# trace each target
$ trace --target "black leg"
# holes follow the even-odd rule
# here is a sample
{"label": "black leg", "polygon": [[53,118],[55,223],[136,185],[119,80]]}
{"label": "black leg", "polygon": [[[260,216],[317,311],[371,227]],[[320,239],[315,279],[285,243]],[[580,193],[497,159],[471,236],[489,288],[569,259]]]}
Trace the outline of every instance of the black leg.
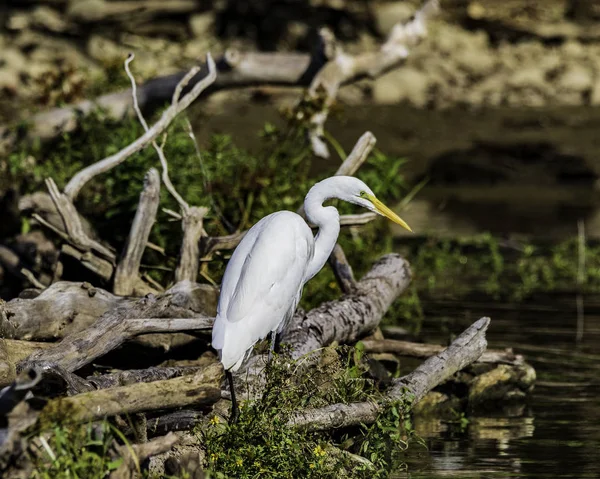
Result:
{"label": "black leg", "polygon": [[271,342],[268,355],[268,362],[270,363],[272,359],[275,350],[277,338],[277,332],[272,330],[271,335]]}
{"label": "black leg", "polygon": [[239,411],[237,402],[234,389],[233,378],[231,372],[227,369],[226,375],[229,385],[231,397],[232,406],[232,410],[229,421],[230,424],[234,424],[237,422],[239,415]]}

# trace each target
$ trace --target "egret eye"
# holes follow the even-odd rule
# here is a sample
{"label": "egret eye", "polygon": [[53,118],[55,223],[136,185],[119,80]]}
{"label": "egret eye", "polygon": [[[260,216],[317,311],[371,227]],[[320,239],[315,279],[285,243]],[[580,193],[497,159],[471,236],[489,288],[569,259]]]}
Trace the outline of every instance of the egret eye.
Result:
{"label": "egret eye", "polygon": [[359,197],[366,199],[368,199],[368,195],[366,191],[362,191],[359,193]]}

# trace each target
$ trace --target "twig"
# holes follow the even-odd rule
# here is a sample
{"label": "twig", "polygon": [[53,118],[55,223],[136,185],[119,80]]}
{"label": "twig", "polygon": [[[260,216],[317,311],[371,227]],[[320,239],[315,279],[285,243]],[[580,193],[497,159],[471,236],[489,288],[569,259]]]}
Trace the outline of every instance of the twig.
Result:
{"label": "twig", "polygon": [[139,270],[144,250],[148,243],[149,236],[156,217],[160,196],[160,178],[156,169],[152,168],[147,173],[144,180],[144,187],[141,193],[135,217],[126,243],[115,271],[113,291],[119,295],[131,295],[139,278]]}
{"label": "twig", "polygon": [[69,181],[64,190],[64,194],[72,201],[76,198],[82,187],[90,180],[96,176],[106,172],[120,164],[133,154],[142,149],[157,138],[160,134],[164,132],[177,115],[186,109],[207,87],[213,83],[216,77],[216,66],[210,54],[207,54],[208,75],[202,80],[196,83],[190,91],[174,106],[173,105],[166,109],[157,123],[150,128],[145,134],[129,145],[118,152],[80,171]]}

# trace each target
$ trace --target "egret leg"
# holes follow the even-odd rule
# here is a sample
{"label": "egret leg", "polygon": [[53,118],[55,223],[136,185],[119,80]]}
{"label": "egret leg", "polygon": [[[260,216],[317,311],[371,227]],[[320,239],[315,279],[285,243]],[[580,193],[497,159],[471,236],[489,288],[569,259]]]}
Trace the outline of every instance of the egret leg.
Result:
{"label": "egret leg", "polygon": [[271,341],[268,356],[268,362],[270,363],[273,357],[274,352],[275,350],[277,338],[277,332],[272,330],[271,335]]}
{"label": "egret leg", "polygon": [[234,388],[233,377],[230,371],[226,370],[226,375],[229,385],[231,397],[232,406],[232,410],[231,415],[229,419],[229,424],[235,424],[239,417],[239,411],[236,397]]}

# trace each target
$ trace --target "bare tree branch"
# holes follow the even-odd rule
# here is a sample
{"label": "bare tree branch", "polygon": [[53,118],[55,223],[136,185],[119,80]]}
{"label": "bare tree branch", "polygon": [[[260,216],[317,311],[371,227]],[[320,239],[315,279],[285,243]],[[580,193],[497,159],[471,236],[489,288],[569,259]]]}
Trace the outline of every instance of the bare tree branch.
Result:
{"label": "bare tree branch", "polygon": [[106,172],[120,164],[133,154],[145,147],[163,133],[178,114],[185,110],[207,87],[213,83],[216,77],[216,66],[210,54],[207,54],[208,75],[202,80],[196,83],[190,91],[176,105],[172,105],[164,111],[159,121],[148,130],[145,134],[123,149],[116,153],[80,171],[69,181],[64,190],[66,197],[72,201],[74,201],[82,187],[90,180],[96,176]]}

